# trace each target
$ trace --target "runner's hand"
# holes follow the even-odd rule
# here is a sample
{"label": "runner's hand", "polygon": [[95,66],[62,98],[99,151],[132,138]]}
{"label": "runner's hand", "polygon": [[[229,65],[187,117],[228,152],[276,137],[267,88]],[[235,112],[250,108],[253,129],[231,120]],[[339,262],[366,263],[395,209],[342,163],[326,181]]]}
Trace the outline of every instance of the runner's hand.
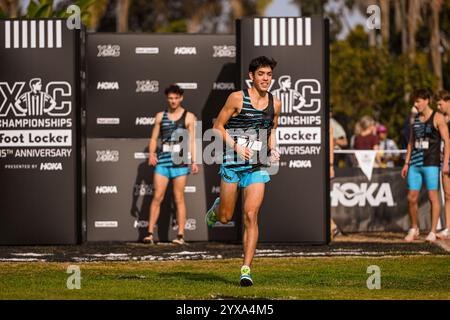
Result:
{"label": "runner's hand", "polygon": [[449,167],[448,162],[447,164],[443,164],[443,166],[442,171],[444,175],[448,175],[449,173]]}
{"label": "runner's hand", "polygon": [[158,161],[157,157],[155,153],[150,153],[149,156],[149,165],[152,166],[156,166],[158,162]]}
{"label": "runner's hand", "polygon": [[335,173],[334,166],[330,166],[330,179],[333,179],[335,177]]}
{"label": "runner's hand", "polygon": [[253,155],[253,151],[250,149],[246,147],[236,144],[235,146],[235,150],[241,159],[245,160],[249,160]]}
{"label": "runner's hand", "polygon": [[401,173],[401,177],[404,179],[405,179],[408,173],[409,165],[407,164],[405,164],[402,169]]}
{"label": "runner's hand", "polygon": [[270,150],[270,162],[273,163],[278,162],[280,160],[280,156],[279,152],[275,149],[271,149],[273,150]]}
{"label": "runner's hand", "polygon": [[191,165],[191,173],[193,174],[197,174],[199,172],[199,168],[197,164],[193,163]]}

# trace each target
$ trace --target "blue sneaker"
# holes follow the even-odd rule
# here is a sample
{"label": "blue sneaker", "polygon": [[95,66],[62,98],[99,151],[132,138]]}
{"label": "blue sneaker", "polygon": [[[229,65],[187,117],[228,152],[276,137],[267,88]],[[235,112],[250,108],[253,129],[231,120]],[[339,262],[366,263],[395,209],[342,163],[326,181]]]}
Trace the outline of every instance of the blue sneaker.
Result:
{"label": "blue sneaker", "polygon": [[253,281],[250,274],[250,267],[249,267],[245,265],[241,267],[240,284],[241,286],[246,287],[251,286],[253,285]]}
{"label": "blue sneaker", "polygon": [[220,197],[217,197],[212,206],[207,212],[205,216],[205,221],[208,227],[208,228],[212,228],[215,224],[217,222],[217,218],[215,212],[215,211],[218,206],[220,202]]}

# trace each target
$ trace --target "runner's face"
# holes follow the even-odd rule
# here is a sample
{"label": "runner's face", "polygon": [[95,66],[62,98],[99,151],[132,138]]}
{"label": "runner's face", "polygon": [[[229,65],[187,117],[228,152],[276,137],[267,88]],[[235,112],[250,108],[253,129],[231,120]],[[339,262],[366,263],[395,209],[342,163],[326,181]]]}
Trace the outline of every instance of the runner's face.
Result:
{"label": "runner's face", "polygon": [[181,103],[183,99],[183,96],[180,95],[175,93],[169,93],[167,96],[167,100],[168,104],[171,109],[175,109],[179,107],[180,107]]}
{"label": "runner's face", "polygon": [[440,111],[445,114],[450,115],[450,101],[446,101],[441,99],[437,102],[437,106]]}
{"label": "runner's face", "polygon": [[250,78],[253,82],[253,86],[259,91],[268,91],[272,80],[272,69],[269,67],[261,67],[256,70],[254,74],[252,73],[249,74]]}
{"label": "runner's face", "polygon": [[429,103],[429,100],[427,99],[417,98],[415,101],[415,106],[419,113],[421,113],[425,110]]}

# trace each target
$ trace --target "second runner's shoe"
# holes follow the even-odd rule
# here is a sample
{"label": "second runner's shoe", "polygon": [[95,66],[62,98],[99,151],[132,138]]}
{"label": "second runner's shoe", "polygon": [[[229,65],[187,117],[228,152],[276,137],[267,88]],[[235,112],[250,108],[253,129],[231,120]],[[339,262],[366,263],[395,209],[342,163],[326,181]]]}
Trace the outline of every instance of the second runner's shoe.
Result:
{"label": "second runner's shoe", "polygon": [[419,229],[417,228],[410,228],[407,235],[404,239],[407,242],[413,242],[415,240],[419,239]]}
{"label": "second runner's shoe", "polygon": [[442,231],[437,234],[437,238],[444,240],[446,239],[450,239],[450,230],[448,229],[446,229]]}

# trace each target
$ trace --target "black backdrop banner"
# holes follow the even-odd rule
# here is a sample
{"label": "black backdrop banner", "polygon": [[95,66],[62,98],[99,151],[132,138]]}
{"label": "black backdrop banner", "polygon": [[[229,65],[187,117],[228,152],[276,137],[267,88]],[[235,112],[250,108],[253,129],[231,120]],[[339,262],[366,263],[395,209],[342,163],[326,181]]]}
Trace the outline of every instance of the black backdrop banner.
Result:
{"label": "black backdrop banner", "polygon": [[[405,180],[401,178],[400,168],[394,168],[374,169],[370,182],[359,168],[342,168],[336,170],[336,176],[332,184],[331,199],[332,217],[341,230],[345,232],[404,232],[410,228],[410,219],[408,213],[407,187]],[[419,199],[418,218],[420,227],[426,230],[431,227],[430,209],[426,191],[422,188]]]}
{"label": "black backdrop banner", "polygon": [[[140,240],[145,230],[152,190],[152,169],[148,165],[148,140],[156,113],[167,107],[163,91],[168,84],[177,83],[185,90],[184,106],[201,120],[198,131],[202,133],[209,129],[230,92],[249,84],[246,71],[250,59],[261,54],[275,57],[279,61],[271,91],[284,101],[278,134],[282,158],[280,171],[269,185],[260,217],[262,241],[284,241],[322,243],[328,241],[329,202],[328,159],[328,60],[327,23],[318,18],[257,18],[242,20],[238,25],[237,41],[242,45],[236,50],[234,35],[202,35],[88,34],[86,45],[86,117],[86,171],[81,170],[80,152],[82,148],[79,115],[80,106],[83,102],[79,93],[84,73],[80,73],[80,30],[67,30],[64,20],[4,20],[0,22],[0,176],[2,182],[2,210],[0,216],[0,244],[63,244],[77,242],[77,213],[81,211],[79,190],[81,177],[86,175],[86,213],[83,217],[83,238],[89,241]],[[237,205],[234,221],[227,226],[216,226],[212,232],[207,230],[203,220],[205,212],[219,193],[218,165],[201,166],[200,175],[189,177],[186,192],[188,218],[186,240],[241,240],[241,206]],[[163,241],[171,238],[176,232],[173,219],[175,212],[169,191],[163,209],[157,235]],[[299,103],[300,96],[305,98],[305,104]],[[299,204],[291,199],[302,199]]]}
{"label": "black backdrop banner", "polygon": [[47,19],[43,20],[0,20],[0,179],[1,183],[0,244],[72,244],[77,242],[78,237],[79,185],[78,181],[80,160],[78,132],[79,122],[79,74],[80,30],[68,30],[65,20]]}
{"label": "black backdrop banner", "polygon": [[263,55],[274,58],[278,63],[274,71],[273,81],[270,91],[282,101],[282,107],[277,132],[277,140],[281,154],[279,173],[272,176],[272,180],[267,186],[264,202],[259,215],[260,231],[260,241],[274,241],[324,243],[329,240],[329,188],[328,159],[329,155],[328,140],[329,107],[328,102],[328,21],[319,17],[309,18],[245,18],[237,22],[238,55],[241,78],[241,87],[251,87],[248,75],[248,65],[253,58]]}
{"label": "black backdrop banner", "polygon": [[[89,138],[148,138],[157,112],[166,108],[164,89],[171,84],[176,83],[185,90],[183,105],[201,119],[202,113],[211,111],[204,108],[209,107],[213,112],[222,102],[221,98],[235,89],[236,74],[235,70],[235,41],[233,35],[201,35],[177,34],[163,35],[129,34],[100,34],[87,34],[87,75],[88,79],[87,94],[88,123],[87,132]],[[211,91],[218,94],[210,97]]]}
{"label": "black backdrop banner", "polygon": [[[185,89],[183,107],[194,113],[201,122],[197,127],[197,135],[201,136],[204,131],[212,127],[213,122],[228,95],[236,88],[237,70],[235,62],[236,51],[234,35],[203,35],[181,34],[158,35],[140,34],[87,34],[87,183],[87,213],[85,221],[88,241],[138,241],[145,235],[153,189],[153,169],[148,164],[148,142],[156,113],[166,108],[164,89],[173,82]],[[237,241],[241,233],[239,214],[229,226],[214,228],[213,233],[206,229],[204,214],[219,192],[220,179],[217,165],[201,166],[199,175],[189,175],[185,192],[187,211],[186,239],[190,241],[223,240]],[[171,240],[176,234],[175,208],[170,185],[161,208],[161,214],[155,234],[160,241]]]}

